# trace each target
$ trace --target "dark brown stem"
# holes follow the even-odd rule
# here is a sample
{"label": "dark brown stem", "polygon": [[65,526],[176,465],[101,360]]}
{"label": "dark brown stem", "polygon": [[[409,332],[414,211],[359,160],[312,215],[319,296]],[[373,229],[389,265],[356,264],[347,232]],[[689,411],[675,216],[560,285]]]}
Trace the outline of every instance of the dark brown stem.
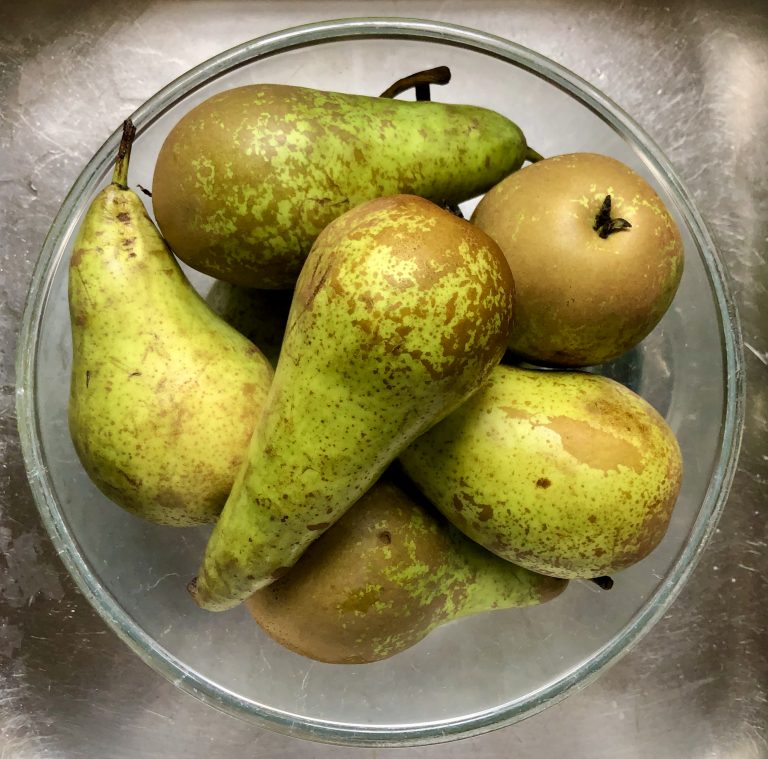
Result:
{"label": "dark brown stem", "polygon": [[136,130],[134,125],[130,119],[126,119],[123,124],[123,132],[116,159],[112,179],[112,183],[123,189],[127,189],[127,179],[130,156],[132,144],[135,137]]}
{"label": "dark brown stem", "polygon": [[391,99],[410,89],[415,89],[417,101],[429,101],[431,97],[430,92],[430,85],[444,85],[451,81],[451,70],[446,66],[440,66],[435,68],[418,72],[398,80],[383,92],[379,97]]}
{"label": "dark brown stem", "polygon": [[601,577],[591,578],[590,581],[595,584],[599,587],[604,590],[611,590],[614,584],[614,580],[609,576],[599,576]]}
{"label": "dark brown stem", "polygon": [[623,230],[629,230],[632,226],[628,220],[621,218],[611,218],[611,196],[607,194],[595,219],[593,229],[598,232],[600,238],[605,239],[611,234]]}

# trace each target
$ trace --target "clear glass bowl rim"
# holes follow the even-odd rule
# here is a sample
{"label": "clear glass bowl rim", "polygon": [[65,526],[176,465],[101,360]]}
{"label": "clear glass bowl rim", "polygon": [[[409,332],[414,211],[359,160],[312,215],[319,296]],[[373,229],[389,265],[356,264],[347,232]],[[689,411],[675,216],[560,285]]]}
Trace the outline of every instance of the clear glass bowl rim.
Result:
{"label": "clear glass bowl rim", "polygon": [[567,92],[606,121],[638,151],[650,171],[674,200],[701,252],[719,312],[726,384],[721,453],[687,545],[664,581],[629,624],[591,658],[554,683],[515,702],[456,720],[415,725],[372,725],[339,723],[301,717],[263,706],[220,687],[188,667],[140,629],[101,583],[77,548],[76,540],[57,505],[43,456],[37,420],[35,378],[40,319],[51,287],[57,250],[80,220],[74,212],[82,194],[91,191],[114,158],[121,132],[115,131],[89,162],[66,197],[50,229],[34,271],[23,316],[16,359],[18,427],[30,486],[41,517],[56,549],[79,588],[105,621],[146,663],[184,691],[214,707],[280,733],[330,743],[363,746],[415,746],[463,738],[507,726],[546,708],[593,681],[604,669],[630,650],[667,610],[693,570],[722,513],[736,469],[744,421],[745,384],[739,320],[727,282],[727,276],[711,236],[689,195],[660,149],[628,114],[586,81],[538,53],[503,38],[461,26],[420,19],[370,17],[331,20],[294,27],[255,39],[218,54],[187,72],[154,95],[131,115],[139,134],[179,98],[225,72],[286,49],[353,38],[401,38],[438,41],[492,55],[531,72]]}

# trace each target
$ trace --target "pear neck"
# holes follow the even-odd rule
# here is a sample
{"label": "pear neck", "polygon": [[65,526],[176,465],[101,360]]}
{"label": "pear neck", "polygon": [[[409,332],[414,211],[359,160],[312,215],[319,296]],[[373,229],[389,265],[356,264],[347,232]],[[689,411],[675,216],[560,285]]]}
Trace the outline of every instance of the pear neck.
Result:
{"label": "pear neck", "polygon": [[481,549],[470,546],[465,555],[465,560],[474,578],[467,586],[467,594],[457,617],[469,616],[495,608],[501,609],[524,604],[522,599],[526,594],[525,582],[519,575],[525,575],[524,570],[487,553],[485,549]]}
{"label": "pear neck", "polygon": [[126,119],[123,124],[123,131],[115,163],[112,179],[112,183],[122,189],[127,189],[127,180],[131,149],[135,135],[136,130],[134,125],[130,119]]}

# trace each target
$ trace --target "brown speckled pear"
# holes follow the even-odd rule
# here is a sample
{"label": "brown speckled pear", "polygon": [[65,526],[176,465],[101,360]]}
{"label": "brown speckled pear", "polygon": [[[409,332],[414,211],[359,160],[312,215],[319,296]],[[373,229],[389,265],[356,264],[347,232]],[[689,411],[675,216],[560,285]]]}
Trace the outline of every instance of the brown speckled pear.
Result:
{"label": "brown speckled pear", "polygon": [[405,491],[392,482],[383,478],[314,543],[285,576],[251,596],[246,603],[255,620],[272,638],[297,653],[327,663],[366,663],[388,658],[416,644],[435,628],[447,622],[486,611],[539,604],[558,596],[567,585],[567,581],[536,574],[492,555],[458,531],[414,493]]}
{"label": "brown speckled pear", "polygon": [[495,243],[477,228],[418,196],[394,196],[365,203],[331,223],[317,239],[298,280],[281,353],[264,413],[253,435],[249,453],[209,542],[199,576],[189,589],[200,605],[213,611],[234,606],[291,567],[310,543],[339,518],[369,488],[404,447],[474,392],[500,359],[509,337],[514,285],[506,261]]}
{"label": "brown speckled pear", "polygon": [[259,290],[242,287],[221,280],[214,282],[206,297],[206,302],[221,318],[256,345],[274,367],[277,363],[283,339],[293,294],[291,290]]}
{"label": "brown speckled pear", "polygon": [[429,499],[464,533],[499,556],[538,572],[566,578],[591,578],[621,570],[647,556],[664,537],[681,484],[682,464],[678,441],[662,417],[642,398],[613,380],[588,373],[533,371],[499,365],[478,394],[410,446],[400,457],[405,470]]}
{"label": "brown speckled pear", "polygon": [[530,362],[556,366],[589,366],[612,360],[636,345],[651,332],[670,306],[683,272],[683,245],[679,230],[660,198],[643,178],[616,159],[596,154],[576,153],[544,159],[506,178],[484,196],[471,219],[500,245],[508,260],[517,286],[516,319],[510,342],[511,349]]}
{"label": "brown speckled pear", "polygon": [[128,122],[112,183],[99,193],[87,212],[74,245],[69,270],[69,301],[73,346],[72,374],[69,407],[69,426],[75,449],[90,478],[113,502],[149,520],[170,525],[190,525],[214,521],[224,505],[271,384],[272,368],[257,348],[214,314],[187,281],[136,194],[125,186],[132,127]]}
{"label": "brown speckled pear", "polygon": [[526,154],[525,138],[517,125],[496,112],[475,106],[399,100],[330,92],[278,84],[254,84],[217,93],[193,109],[173,128],[160,150],[153,178],[153,204],[158,225],[174,252],[189,265],[218,278],[253,288],[292,288],[315,238],[330,221],[366,200],[402,193],[418,195],[440,203],[456,204],[482,193],[523,164]]}

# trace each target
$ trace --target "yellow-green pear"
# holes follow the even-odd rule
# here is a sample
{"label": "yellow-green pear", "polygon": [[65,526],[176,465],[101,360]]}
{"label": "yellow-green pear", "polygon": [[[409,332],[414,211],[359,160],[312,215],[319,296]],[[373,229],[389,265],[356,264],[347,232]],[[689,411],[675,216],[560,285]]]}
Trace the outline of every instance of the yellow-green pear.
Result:
{"label": "yellow-green pear", "polygon": [[467,535],[499,556],[538,572],[566,578],[590,578],[618,571],[646,557],[664,537],[681,484],[682,470],[681,452],[673,432],[652,406],[629,389],[608,378],[587,373],[535,371],[499,365],[479,393],[407,448],[400,458],[406,472],[430,500]]}
{"label": "yellow-green pear", "polygon": [[351,508],[311,546],[287,574],[251,596],[246,603],[255,620],[272,638],[295,652],[319,661],[334,663],[366,663],[388,658],[416,644],[435,628],[453,620],[491,610],[529,606],[545,602],[561,594],[568,582],[534,573],[499,558],[467,538],[421,498],[418,493],[402,489],[385,475]]}
{"label": "yellow-green pear", "polygon": [[170,525],[190,525],[214,521],[225,502],[263,406],[272,377],[270,365],[256,347],[213,313],[187,280],[148,215],[139,197],[126,185],[133,126],[127,121],[112,183],[102,190],[90,205],[75,242],[69,268],[69,298],[73,351],[68,423],[75,449],[90,478],[113,502],[149,520]]}
{"label": "yellow-green pear", "polygon": [[483,232],[430,202],[414,196],[395,196],[366,202],[328,225],[316,242],[298,279],[281,352],[265,407],[229,499],[209,541],[198,578],[189,588],[198,603],[206,609],[219,610],[234,606],[287,571],[309,545],[357,501],[408,444],[476,391],[503,354],[512,319],[513,281],[501,251]]}
{"label": "yellow-green pear", "polygon": [[255,288],[292,288],[315,238],[330,221],[366,200],[402,193],[418,195],[439,203],[456,204],[481,194],[520,166],[529,154],[523,134],[511,120],[493,111],[471,105],[408,101],[331,92],[279,84],[253,84],[217,93],[192,109],[172,128],[159,153],[153,180],[153,206],[160,229],[177,256],[193,267],[220,279]]}

